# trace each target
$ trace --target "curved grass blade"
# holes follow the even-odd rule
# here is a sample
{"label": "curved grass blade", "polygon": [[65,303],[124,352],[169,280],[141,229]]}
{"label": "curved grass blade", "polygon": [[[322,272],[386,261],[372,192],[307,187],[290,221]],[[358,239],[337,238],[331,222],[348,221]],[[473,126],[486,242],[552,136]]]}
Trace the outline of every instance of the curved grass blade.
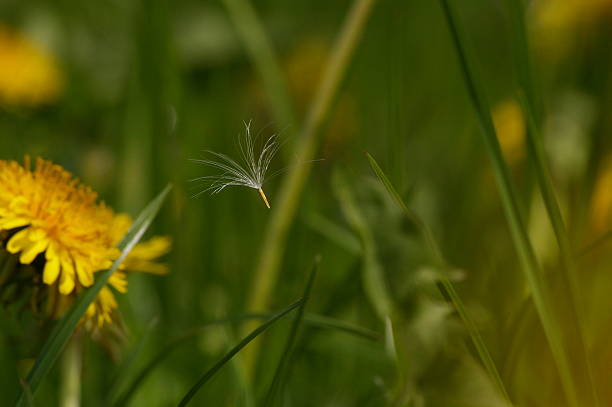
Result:
{"label": "curved grass blade", "polygon": [[485,368],[491,379],[497,386],[500,393],[510,402],[510,399],[500,375],[490,354],[474,322],[467,312],[467,310],[449,278],[445,275],[449,267],[435,239],[431,230],[422,219],[407,206],[386,175],[372,156],[368,153],[365,153],[375,174],[384,186],[389,194],[402,210],[407,218],[411,220],[418,229],[423,238],[428,249],[437,267],[442,270],[441,281],[443,287],[464,324],[467,330],[473,344]]}
{"label": "curved grass blade", "polygon": [[320,262],[320,256],[317,256],[311,271],[302,297],[304,300],[297,310],[297,313],[292,323],[288,338],[273,378],[270,388],[263,404],[263,406],[271,406],[274,400],[275,395],[281,389],[283,381],[283,374],[286,370],[294,345],[299,330],[304,318],[304,310],[309,299],[311,290]]}
{"label": "curved grass blade", "polygon": [[[69,340],[90,303],[94,301],[100,290],[106,283],[112,274],[121,264],[132,249],[140,240],[157,214],[172,186],[168,185],[158,196],[151,201],[138,217],[126,235],[118,246],[121,251],[121,255],[113,264],[111,268],[99,274],[94,285],[85,290],[76,300],[71,309],[59,320],[42,349],[39,357],[26,379],[26,383],[33,396],[42,381],[49,372]],[[27,394],[22,390],[16,403],[17,407],[26,406]]]}
{"label": "curved grass blade", "polygon": [[213,326],[229,323],[239,322],[250,319],[265,319],[271,315],[248,314],[247,315],[225,318],[208,322],[198,327],[189,330],[175,337],[166,344],[140,371],[132,382],[123,393],[121,396],[116,398],[112,405],[118,407],[127,405],[140,386],[153,370],[158,365],[174,350],[180,345],[189,340],[203,333],[208,329]]}
{"label": "curved grass blade", "polygon": [[281,311],[275,314],[264,323],[255,329],[233,348],[201,377],[187,393],[183,398],[178,405],[180,407],[186,406],[203,385],[207,382],[229,361],[248,344],[278,320],[302,304],[306,300],[302,298],[287,307]]}
{"label": "curved grass blade", "polygon": [[[211,321],[207,322],[200,326],[187,331],[169,341],[139,372],[123,394],[114,401],[111,405],[118,407],[127,405],[140,386],[159,364],[169,356],[171,352],[178,348],[183,343],[198,336],[205,332],[212,326],[240,322],[247,320],[266,320],[274,315],[270,313],[263,313],[261,314],[248,314]],[[375,331],[347,322],[333,318],[311,313],[305,313],[304,318],[304,323],[314,328],[335,330],[368,340],[377,342],[380,341],[380,334]]]}
{"label": "curved grass blade", "polygon": [[381,341],[381,334],[375,331],[347,322],[333,318],[315,314],[306,313],[304,319],[305,323],[310,326],[322,329],[331,329],[335,330],[356,336],[369,340],[377,342]]}
{"label": "curved grass blade", "polygon": [[452,41],[458,56],[460,68],[469,96],[477,115],[485,142],[491,161],[502,203],[514,243],[548,342],[556,365],[567,400],[570,406],[577,407],[581,405],[578,399],[578,385],[580,381],[572,367],[571,359],[560,321],[555,313],[551,294],[544,283],[541,270],[519,209],[518,202],[507,165],[503,157],[491,116],[489,107],[482,84],[478,79],[476,65],[468,47],[463,28],[458,22],[456,11],[449,0],[439,0],[450,31]]}

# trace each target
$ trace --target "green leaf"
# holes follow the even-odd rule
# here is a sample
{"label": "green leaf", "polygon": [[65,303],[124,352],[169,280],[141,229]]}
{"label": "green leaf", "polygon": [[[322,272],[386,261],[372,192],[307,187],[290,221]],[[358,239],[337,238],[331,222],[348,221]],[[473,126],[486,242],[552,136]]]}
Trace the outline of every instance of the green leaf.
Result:
{"label": "green leaf", "polygon": [[248,335],[213,366],[208,370],[204,374],[191,388],[182,399],[178,405],[180,407],[186,406],[203,385],[207,383],[220,369],[248,344],[278,320],[302,304],[306,300],[302,298],[274,315],[263,324],[258,327]]}
{"label": "green leaf", "polygon": [[403,211],[406,217],[410,219],[418,228],[433,259],[436,264],[442,271],[440,278],[443,288],[463,322],[483,364],[492,381],[496,384],[500,393],[509,401],[509,397],[495,364],[474,322],[467,312],[466,308],[446,273],[449,268],[435,239],[431,230],[423,220],[407,206],[386,175],[373,157],[369,153],[365,153],[375,174],[385,187],[389,194]]}
{"label": "green leaf", "polygon": [[281,389],[283,381],[283,374],[287,367],[298,332],[304,318],[304,311],[310,296],[310,292],[317,272],[321,257],[317,256],[311,271],[302,297],[304,300],[297,310],[297,313],[293,321],[286,344],[274,375],[273,380],[263,404],[265,406],[271,406],[274,400],[275,395]]}
{"label": "green leaf", "polygon": [[[130,252],[143,236],[157,214],[172,186],[168,185],[156,198],[151,201],[138,217],[119,245],[122,254],[113,264],[111,268],[99,274],[94,285],[85,290],[77,299],[69,311],[59,320],[42,349],[40,354],[28,376],[25,383],[31,394],[35,395],[36,391],[57,360],[60,354],[72,336],[88,306],[93,302],[112,274],[123,262]],[[27,393],[22,390],[16,403],[19,407],[27,405]]]}

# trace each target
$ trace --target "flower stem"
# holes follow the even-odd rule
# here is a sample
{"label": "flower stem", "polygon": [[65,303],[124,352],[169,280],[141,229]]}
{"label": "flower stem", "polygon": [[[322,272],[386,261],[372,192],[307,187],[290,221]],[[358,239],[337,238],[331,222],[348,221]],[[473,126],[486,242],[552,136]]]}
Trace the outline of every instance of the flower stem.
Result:
{"label": "flower stem", "polygon": [[60,407],[80,407],[81,389],[82,357],[82,343],[80,333],[76,332],[68,344],[63,354],[61,368],[61,382]]}

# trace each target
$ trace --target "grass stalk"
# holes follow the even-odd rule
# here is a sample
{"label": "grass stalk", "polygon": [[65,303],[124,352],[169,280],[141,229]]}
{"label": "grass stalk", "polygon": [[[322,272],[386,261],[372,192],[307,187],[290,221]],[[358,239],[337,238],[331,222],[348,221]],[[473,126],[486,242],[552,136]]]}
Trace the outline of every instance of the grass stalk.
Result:
{"label": "grass stalk", "polygon": [[502,202],[513,240],[520,258],[521,266],[525,274],[558,371],[567,400],[570,406],[579,407],[578,393],[570,361],[569,351],[566,346],[559,320],[554,313],[551,295],[544,283],[541,271],[519,210],[515,192],[511,183],[507,165],[504,160],[497,137],[484,91],[476,73],[474,61],[465,45],[466,38],[458,21],[455,11],[449,0],[439,0],[450,30],[453,43],[459,59],[461,71],[465,81],[471,102],[475,108],[491,161]]}
{"label": "grass stalk", "polygon": [[316,276],[321,257],[317,256],[307,281],[302,298],[305,299],[299,307],[291,326],[287,341],[280,359],[271,384],[263,404],[263,406],[273,406],[276,394],[282,391],[285,376],[284,375],[288,368],[289,362],[291,358],[297,337],[304,320],[304,311],[309,299],[314,280]]}
{"label": "grass stalk", "polygon": [[367,157],[372,168],[376,175],[385,187],[387,191],[406,216],[416,227],[423,239],[432,259],[437,267],[441,272],[440,280],[446,294],[447,294],[465,326],[473,344],[491,380],[497,387],[499,392],[507,401],[511,401],[498,370],[476,325],[467,312],[465,305],[456,291],[452,283],[446,274],[450,268],[443,256],[441,250],[434,237],[433,233],[426,223],[415,213],[408,207],[386,175],[372,156],[366,152]]}
{"label": "grass stalk", "polygon": [[569,329],[576,333],[577,349],[579,354],[576,360],[582,364],[581,368],[587,378],[594,406],[599,406],[599,402],[591,365],[586,346],[584,324],[581,318],[581,298],[573,253],[566,227],[554,189],[544,148],[539,123],[541,122],[539,104],[533,78],[533,72],[529,49],[525,19],[525,10],[522,0],[508,0],[514,29],[515,57],[519,86],[524,94],[521,98],[521,104],[527,120],[527,136],[528,154],[533,164],[540,190],[556,239],[560,252],[562,277],[568,290],[568,298],[570,313],[570,320],[573,326]]}
{"label": "grass stalk", "polygon": [[225,354],[218,362],[205,372],[203,376],[194,384],[182,399],[178,405],[179,407],[183,407],[189,403],[195,395],[218,371],[247,345],[272,325],[278,320],[290,312],[298,307],[304,302],[304,298],[302,298],[287,307],[273,316],[264,323],[255,329],[238,344]]}
{"label": "grass stalk", "polygon": [[254,8],[249,0],[222,0],[233,23],[244,45],[249,56],[262,79],[270,101],[270,106],[278,128],[284,128],[293,129],[296,122],[291,100],[284,80],[284,76],[278,64],[276,55],[263,26],[260,21]]}
{"label": "grass stalk", "polygon": [[81,398],[81,385],[82,363],[82,347],[80,334],[76,333],[72,338],[64,351],[62,361],[61,382],[60,407],[79,407]]}
{"label": "grass stalk", "polygon": [[[295,215],[299,200],[311,168],[311,161],[315,155],[319,134],[322,126],[328,116],[335,97],[348,68],[352,56],[363,33],[376,0],[355,0],[338,37],[307,117],[295,150],[295,161],[303,164],[292,167],[284,178],[280,190],[277,207],[273,212],[260,250],[261,254],[252,280],[253,285],[247,307],[250,312],[261,312],[267,309],[272,290],[276,285],[280,263],[284,250],[287,233]],[[245,363],[252,364],[256,351],[256,347],[251,347],[249,352],[245,352]]]}

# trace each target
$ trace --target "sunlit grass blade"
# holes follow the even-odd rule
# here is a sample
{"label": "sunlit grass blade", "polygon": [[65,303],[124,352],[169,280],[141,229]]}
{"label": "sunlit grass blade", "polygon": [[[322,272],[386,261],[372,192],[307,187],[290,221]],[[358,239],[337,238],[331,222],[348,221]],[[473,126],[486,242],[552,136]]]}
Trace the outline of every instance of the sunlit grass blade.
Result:
{"label": "sunlit grass blade", "polygon": [[376,161],[369,153],[365,153],[375,174],[384,186],[389,194],[402,210],[405,216],[413,222],[422,236],[433,260],[442,272],[440,279],[445,291],[464,324],[467,330],[473,344],[485,368],[491,379],[496,385],[500,393],[510,402],[510,399],[497,368],[484,342],[476,325],[467,312],[466,308],[450,280],[446,275],[449,267],[443,256],[430,228],[405,203],[388,178]]}
{"label": "sunlit grass blade", "polygon": [[477,115],[488,152],[490,157],[505,213],[510,229],[513,241],[519,256],[522,268],[525,274],[557,368],[565,394],[571,407],[579,407],[577,381],[571,365],[569,351],[560,325],[560,321],[554,311],[551,294],[544,283],[540,267],[520,213],[515,191],[511,182],[508,167],[503,157],[491,116],[488,102],[479,76],[476,72],[476,66],[468,48],[462,26],[458,22],[456,13],[451,0],[439,0],[451,34],[452,41],[457,53],[461,72],[470,98]]}
{"label": "sunlit grass blade", "polygon": [[273,405],[275,394],[282,390],[283,375],[287,368],[298,333],[303,321],[305,308],[309,300],[312,287],[320,262],[320,258],[318,255],[310,273],[302,297],[304,300],[298,309],[295,317],[292,323],[286,343],[275,373],[270,387],[264,402],[262,406],[271,406]]}
{"label": "sunlit grass blade", "polygon": [[[87,289],[76,299],[74,304],[71,308],[58,322],[43,347],[41,352],[27,378],[26,384],[34,396],[40,384],[49,372],[58,358],[60,354],[72,336],[89,304],[94,301],[100,291],[112,274],[123,262],[129,253],[140,240],[154,219],[172,186],[167,186],[157,197],[153,199],[141,213],[119,245],[122,254],[113,264],[111,268],[98,274],[95,284]],[[17,406],[24,406],[27,398],[26,392],[22,390],[16,403]]]}
{"label": "sunlit grass blade", "polygon": [[[266,310],[278,277],[281,261],[284,251],[288,232],[292,223],[316,152],[321,129],[329,115],[341,84],[344,79],[355,51],[364,32],[376,0],[355,0],[344,22],[322,76],[294,150],[296,162],[306,164],[292,167],[284,178],[278,195],[276,208],[272,213],[263,242],[259,251],[261,253],[252,279],[253,285],[248,303],[248,310],[252,312],[261,312]],[[244,359],[247,370],[251,370],[255,360],[256,348],[246,351]],[[245,332],[249,331],[252,327],[247,325]]]}
{"label": "sunlit grass blade", "polygon": [[542,197],[554,231],[560,254],[560,275],[563,280],[563,286],[568,305],[567,320],[566,324],[570,324],[566,329],[575,339],[575,346],[577,357],[573,358],[574,377],[586,380],[590,396],[589,404],[595,407],[600,405],[586,344],[584,322],[581,316],[583,309],[575,261],[564,221],[562,217],[561,210],[554,191],[551,179],[545,159],[544,149],[539,128],[535,121],[535,114],[533,110],[533,102],[521,97],[524,111],[527,119],[528,129],[527,133],[528,149],[540,188]]}
{"label": "sunlit grass blade", "polygon": [[514,36],[514,43],[515,63],[518,76],[518,81],[522,91],[521,102],[527,121],[527,142],[529,157],[533,164],[542,197],[559,247],[561,260],[561,273],[568,291],[567,295],[569,304],[570,315],[569,321],[573,326],[569,327],[569,332],[575,332],[577,343],[576,348],[580,354],[575,360],[582,365],[577,367],[583,371],[576,374],[587,379],[592,398],[591,402],[596,406],[600,405],[586,344],[584,322],[581,317],[583,300],[580,293],[574,258],[567,230],[554,189],[544,148],[542,136],[540,129],[541,117],[539,106],[538,93],[536,89],[530,55],[525,10],[522,0],[507,0],[511,13]]}
{"label": "sunlit grass blade", "polygon": [[203,385],[207,383],[220,369],[248,344],[278,320],[301,305],[305,300],[302,298],[274,315],[263,324],[258,327],[248,335],[238,344],[227,353],[214,365],[208,370],[204,374],[185,395],[178,405],[180,407],[187,405]]}

